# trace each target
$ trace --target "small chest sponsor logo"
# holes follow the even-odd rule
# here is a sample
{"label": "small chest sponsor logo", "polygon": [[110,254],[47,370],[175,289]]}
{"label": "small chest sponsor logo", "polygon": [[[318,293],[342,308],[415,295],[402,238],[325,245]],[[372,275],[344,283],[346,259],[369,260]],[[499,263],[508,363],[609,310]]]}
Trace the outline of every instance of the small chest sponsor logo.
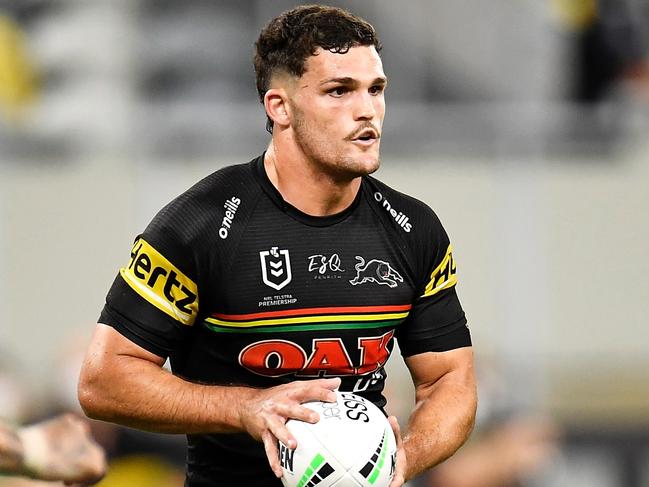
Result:
{"label": "small chest sponsor logo", "polygon": [[218,232],[221,239],[227,239],[231,225],[232,225],[238,209],[241,202],[240,198],[234,196],[225,202],[223,206],[225,210],[224,216],[220,227]]}
{"label": "small chest sponsor logo", "polygon": [[272,247],[269,251],[259,251],[262,274],[262,281],[268,286],[276,290],[280,290],[290,283],[292,278],[290,258],[288,250],[278,250],[278,247]]}
{"label": "small chest sponsor logo", "polygon": [[383,195],[383,194],[378,191],[374,193],[374,198],[382,207],[395,221],[405,232],[409,233],[412,229],[412,224],[409,220],[409,217],[405,215],[400,211],[396,210],[391,204]]}
{"label": "small chest sponsor logo", "polygon": [[309,256],[307,261],[308,265],[307,269],[312,274],[314,279],[340,279],[341,275],[340,274],[345,272],[341,265],[341,260],[338,254],[335,253],[330,255],[317,254]]}
{"label": "small chest sponsor logo", "polygon": [[356,256],[358,263],[355,265],[356,275],[353,280],[348,281],[354,286],[366,283],[373,283],[381,285],[386,285],[391,288],[397,287],[399,282],[403,282],[402,276],[394,269],[392,265],[387,262],[381,260],[375,259],[365,262],[364,258],[360,256]]}

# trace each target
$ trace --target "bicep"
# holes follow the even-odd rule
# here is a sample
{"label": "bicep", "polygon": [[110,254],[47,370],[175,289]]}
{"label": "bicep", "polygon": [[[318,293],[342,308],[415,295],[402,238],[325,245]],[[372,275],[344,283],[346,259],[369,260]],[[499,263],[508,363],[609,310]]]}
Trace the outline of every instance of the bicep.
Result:
{"label": "bicep", "polygon": [[451,382],[468,388],[475,389],[475,378],[473,366],[473,347],[463,347],[443,352],[426,352],[406,357],[405,362],[411,374],[416,391],[418,401],[421,395],[442,382]]}
{"label": "bicep", "polygon": [[98,323],[90,343],[84,362],[83,369],[110,366],[114,361],[118,360],[122,357],[128,357],[143,360],[154,364],[161,367],[165,363],[165,358],[157,355],[145,349],[131,341],[111,326]]}

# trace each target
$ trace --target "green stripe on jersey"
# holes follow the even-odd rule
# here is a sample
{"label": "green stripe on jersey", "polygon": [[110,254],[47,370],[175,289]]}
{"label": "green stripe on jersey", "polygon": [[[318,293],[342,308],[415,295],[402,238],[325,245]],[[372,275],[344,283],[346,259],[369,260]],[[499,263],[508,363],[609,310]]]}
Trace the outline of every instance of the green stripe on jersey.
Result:
{"label": "green stripe on jersey", "polygon": [[244,328],[224,326],[217,325],[207,322],[203,322],[204,326],[214,332],[221,333],[267,333],[282,332],[319,331],[349,329],[364,329],[390,327],[396,327],[405,320],[400,319],[398,320],[389,320],[370,322],[327,323],[301,324],[283,326],[277,325],[263,326],[259,326]]}

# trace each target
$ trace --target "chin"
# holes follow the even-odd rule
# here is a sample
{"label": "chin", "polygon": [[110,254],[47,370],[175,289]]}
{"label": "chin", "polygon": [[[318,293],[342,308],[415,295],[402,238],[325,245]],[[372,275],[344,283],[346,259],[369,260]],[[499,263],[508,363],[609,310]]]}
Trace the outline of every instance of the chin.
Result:
{"label": "chin", "polygon": [[375,172],[379,169],[380,165],[380,160],[377,158],[370,161],[369,161],[362,165],[361,170],[361,175],[367,175],[371,174]]}
{"label": "chin", "polygon": [[356,158],[354,166],[357,168],[359,175],[368,175],[374,173],[379,168],[380,164],[380,158],[378,154],[374,154],[370,155],[369,154]]}

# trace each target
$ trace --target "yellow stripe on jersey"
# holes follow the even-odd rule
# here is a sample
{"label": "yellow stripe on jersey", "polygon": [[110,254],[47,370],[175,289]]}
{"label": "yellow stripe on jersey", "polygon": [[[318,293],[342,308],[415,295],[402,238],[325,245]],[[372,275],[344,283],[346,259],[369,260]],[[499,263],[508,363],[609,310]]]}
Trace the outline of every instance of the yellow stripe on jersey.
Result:
{"label": "yellow stripe on jersey", "polygon": [[144,299],[157,308],[184,325],[193,325],[198,311],[198,294],[197,285],[147,242],[142,237],[135,241],[128,267],[120,269],[120,274],[127,284]]}
{"label": "yellow stripe on jersey", "polygon": [[316,316],[290,317],[275,319],[269,319],[245,321],[228,321],[212,317],[206,318],[206,321],[212,324],[229,327],[242,328],[261,326],[280,325],[295,325],[317,323],[350,322],[364,322],[394,320],[403,320],[408,316],[408,312],[402,313],[372,314],[352,314],[330,315]]}
{"label": "yellow stripe on jersey", "polygon": [[431,274],[429,282],[425,288],[424,292],[421,297],[427,297],[435,294],[444,289],[449,288],[457,284],[456,267],[452,254],[452,245],[449,244],[445,255],[441,262]]}

